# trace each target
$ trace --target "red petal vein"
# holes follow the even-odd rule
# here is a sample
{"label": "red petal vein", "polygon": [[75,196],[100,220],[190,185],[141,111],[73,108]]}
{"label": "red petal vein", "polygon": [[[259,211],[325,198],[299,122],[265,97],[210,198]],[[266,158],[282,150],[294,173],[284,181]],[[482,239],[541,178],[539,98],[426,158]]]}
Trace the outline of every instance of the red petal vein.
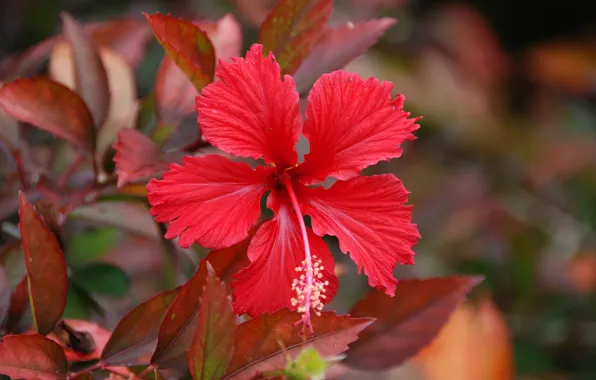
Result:
{"label": "red petal vein", "polygon": [[408,119],[409,113],[402,110],[405,99],[401,94],[395,100],[391,100],[392,82],[379,82],[376,78],[363,79],[356,74],[347,73],[340,70],[322,76],[314,85],[308,97],[309,103],[306,112],[306,120],[304,126],[304,134],[310,143],[310,151],[305,158],[305,162],[294,170],[295,174],[301,176],[304,184],[321,183],[326,177],[331,176],[344,180],[358,176],[361,170],[380,161],[398,157],[402,154],[401,142],[415,139],[413,132],[419,128],[416,118]]}
{"label": "red petal vein", "polygon": [[349,254],[351,258],[368,277],[369,285],[375,287],[386,287],[386,294],[393,295],[397,284],[392,272],[397,264],[414,264],[413,248],[420,236],[416,226],[411,223],[412,213],[412,206],[405,206],[408,194],[401,181],[391,174],[386,174],[368,177],[357,177],[345,182],[339,181],[329,189],[301,187],[298,196],[302,204],[304,212],[312,217],[312,228],[319,237],[326,234],[338,237],[341,251]]}
{"label": "red petal vein", "polygon": [[293,79],[287,75],[281,81],[279,66],[271,54],[266,57],[262,57],[262,45],[255,44],[244,58],[233,58],[234,64],[220,61],[216,73],[221,80],[213,83],[203,89],[202,95],[196,98],[198,118],[204,138],[215,146],[233,155],[257,159],[263,157],[266,163],[274,163],[280,167],[285,168],[295,165],[297,161],[297,154],[294,149],[301,131],[301,121],[298,108],[298,96]]}
{"label": "red petal vein", "polygon": [[267,182],[273,168],[257,167],[256,172],[248,164],[235,162],[218,155],[208,155],[201,157],[184,157],[184,165],[172,164],[162,180],[152,179],[147,186],[149,203],[153,206],[151,212],[157,222],[169,223],[165,238],[170,239],[180,236],[178,243],[182,248],[187,248],[194,242],[208,248],[219,248],[228,247],[247,237],[249,230],[261,214],[259,199],[267,189]]}
{"label": "red petal vein", "polygon": [[[283,200],[278,206],[275,217],[266,223],[258,230],[249,247],[248,254],[251,264],[236,275],[232,285],[234,289],[234,307],[237,314],[247,313],[252,317],[268,312],[273,312],[285,307],[292,307],[291,299],[295,294],[291,287],[293,280],[299,275],[295,270],[305,258],[304,247],[297,218],[290,205]],[[308,238],[312,254],[322,261],[324,268],[322,280],[330,281],[327,287],[327,302],[331,300],[335,294],[338,284],[334,271],[334,260],[325,242],[308,228]],[[270,204],[275,202],[273,198],[279,196],[275,193],[269,197]]]}

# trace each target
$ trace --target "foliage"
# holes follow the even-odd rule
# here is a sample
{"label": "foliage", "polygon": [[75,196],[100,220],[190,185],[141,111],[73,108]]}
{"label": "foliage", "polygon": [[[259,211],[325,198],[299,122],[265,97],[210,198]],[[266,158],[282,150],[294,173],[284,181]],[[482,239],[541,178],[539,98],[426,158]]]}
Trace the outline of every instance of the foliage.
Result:
{"label": "foliage", "polygon": [[[11,237],[2,243],[3,270],[15,279],[2,279],[0,373],[16,378],[68,379],[96,377],[184,377],[188,372],[195,379],[321,378],[331,365],[376,370],[399,366],[431,342],[480,278],[462,276],[396,281],[392,272],[397,264],[413,264],[413,248],[419,237],[403,183],[391,174],[359,176],[363,168],[402,155],[401,143],[414,139],[418,118],[409,117],[402,94],[392,100],[392,84],[337,71],[370,48],[396,20],[387,18],[329,28],[332,1],[278,1],[262,22],[257,43],[240,59],[241,31],[231,14],[214,23],[145,13],[146,21],[122,19],[84,25],[62,12],[63,32],[2,63],[0,91],[0,137],[15,165],[11,181],[3,182],[0,218],[13,227]],[[336,236],[340,247],[364,271],[371,286],[386,289],[369,293],[347,316],[323,308],[334,296],[338,286],[333,257],[322,235]],[[142,269],[152,251],[162,251],[163,280],[153,275],[150,282],[159,283],[138,302],[125,302],[130,311],[115,318],[110,301],[126,298],[131,288],[130,272]],[[151,29],[165,51],[151,95],[138,100],[132,72],[142,63]],[[144,247],[142,258],[127,268],[121,268],[133,242]],[[302,130],[311,148],[302,165],[294,148]],[[225,153],[263,160],[267,167],[228,160]],[[311,89],[303,128],[298,95]],[[188,117],[193,118],[195,97],[201,126],[188,128]],[[108,257],[96,246],[108,240],[115,251]],[[309,186],[322,183],[330,176],[340,180],[329,188]],[[39,74],[39,66],[49,56],[49,75]],[[53,145],[51,155],[40,161],[44,144]],[[210,190],[191,188],[185,180],[203,185]],[[268,190],[267,208],[258,204]],[[18,210],[18,227],[11,224]]]}

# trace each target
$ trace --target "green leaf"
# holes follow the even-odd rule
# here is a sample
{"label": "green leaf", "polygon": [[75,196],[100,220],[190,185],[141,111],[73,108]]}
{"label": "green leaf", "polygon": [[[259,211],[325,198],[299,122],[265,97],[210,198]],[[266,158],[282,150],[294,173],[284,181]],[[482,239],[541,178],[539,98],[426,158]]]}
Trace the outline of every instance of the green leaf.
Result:
{"label": "green leaf", "polygon": [[117,243],[121,234],[116,228],[103,227],[88,232],[77,234],[73,236],[67,250],[67,259],[70,265],[75,267],[80,266],[102,257],[105,253]]}
{"label": "green leaf", "polygon": [[321,357],[317,350],[311,347],[309,347],[300,352],[300,353],[296,358],[288,363],[285,370],[285,374],[289,379],[296,380],[307,380],[324,379],[324,375],[326,370],[329,365],[325,359]]}
{"label": "green leaf", "polygon": [[122,297],[126,295],[130,287],[130,281],[126,273],[117,267],[107,263],[95,263],[75,270],[70,279],[84,289],[92,293],[97,293],[117,297]]}
{"label": "green leaf", "polygon": [[68,289],[67,301],[65,309],[64,308],[63,318],[68,319],[75,319],[86,320],[90,319],[91,315],[91,311],[89,306],[84,297],[70,285]]}
{"label": "green leaf", "polygon": [[298,68],[316,42],[321,38],[332,10],[332,0],[278,0],[261,26],[259,38],[259,42],[263,45],[263,53],[267,55],[270,50],[274,55],[281,68],[281,74],[293,74]]}

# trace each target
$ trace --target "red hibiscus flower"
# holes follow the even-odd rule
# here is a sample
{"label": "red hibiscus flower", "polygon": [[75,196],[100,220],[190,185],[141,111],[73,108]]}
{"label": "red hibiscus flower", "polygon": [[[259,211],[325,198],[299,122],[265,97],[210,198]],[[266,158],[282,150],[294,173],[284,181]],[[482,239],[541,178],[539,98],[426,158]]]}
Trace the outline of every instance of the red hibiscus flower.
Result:
{"label": "red hibiscus flower", "polygon": [[[409,194],[394,175],[359,176],[362,169],[383,160],[399,157],[402,153],[401,142],[415,138],[412,133],[419,127],[403,108],[404,96],[391,100],[392,84],[371,78],[367,80],[340,70],[322,76],[314,85],[309,95],[305,122],[301,120],[294,80],[288,74],[281,79],[280,68],[272,54],[263,58],[261,45],[254,44],[244,58],[235,58],[232,63],[220,62],[217,69],[218,81],[208,85],[196,99],[198,118],[204,138],[213,145],[234,156],[264,160],[265,166],[252,167],[218,155],[184,158],[184,165],[172,164],[161,180],[152,180],[148,185],[151,213],[158,222],[169,223],[165,238],[178,238],[180,247],[188,247],[195,242],[205,247],[217,249],[230,246],[244,239],[261,214],[260,199],[268,190],[267,207],[274,211],[274,217],[258,229],[248,248],[249,265],[237,273],[233,282],[235,311],[239,314],[247,313],[252,316],[290,306],[305,314],[301,322],[310,325],[310,311],[318,312],[334,295],[337,288],[333,258],[322,236],[333,235],[339,240],[339,245],[365,273],[371,286],[386,288],[386,293],[393,295],[397,282],[392,273],[397,264],[413,264],[413,247],[420,237],[416,225],[411,223],[412,207],[404,205]],[[295,148],[301,133],[309,140],[310,150],[300,164]],[[331,188],[311,187],[323,182],[329,176],[338,180]],[[305,226],[304,215],[311,217],[312,229]]]}

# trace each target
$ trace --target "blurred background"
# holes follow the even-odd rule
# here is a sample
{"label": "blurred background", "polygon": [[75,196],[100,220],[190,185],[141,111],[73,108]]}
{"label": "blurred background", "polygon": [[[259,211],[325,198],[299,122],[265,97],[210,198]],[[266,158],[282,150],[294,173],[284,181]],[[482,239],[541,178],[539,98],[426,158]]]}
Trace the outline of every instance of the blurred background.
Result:
{"label": "blurred background", "polygon": [[[406,144],[403,158],[367,169],[368,173],[391,171],[403,180],[415,206],[414,217],[423,237],[416,250],[417,265],[398,269],[398,278],[462,274],[483,274],[486,281],[471,294],[470,301],[456,312],[435,343],[403,367],[374,378],[427,379],[596,379],[596,8],[589,1],[491,0],[466,1],[394,0],[336,0],[332,24],[383,17],[400,19],[372,49],[345,69],[396,83],[396,90],[406,95],[406,110],[423,117],[417,140]],[[67,317],[94,318],[94,308],[104,308],[108,326],[131,306],[160,289],[164,260],[156,229],[145,209],[122,204],[117,210],[104,206],[79,212],[66,242],[69,265],[81,269],[69,297]],[[66,10],[82,22],[91,22],[126,16],[140,19],[140,13],[160,11],[214,21],[231,12],[242,26],[245,48],[256,40],[258,27],[273,2],[269,0],[101,0],[2,0],[0,11],[0,60],[60,31],[59,11]],[[344,312],[367,291],[366,278],[357,276],[355,266],[338,251],[336,241],[329,240],[336,254],[342,288],[331,307]],[[163,50],[152,40],[134,72],[135,92],[140,99],[151,93]],[[192,274],[193,265],[205,252],[186,252],[183,262]],[[0,180],[7,166],[4,156],[0,161]]]}

